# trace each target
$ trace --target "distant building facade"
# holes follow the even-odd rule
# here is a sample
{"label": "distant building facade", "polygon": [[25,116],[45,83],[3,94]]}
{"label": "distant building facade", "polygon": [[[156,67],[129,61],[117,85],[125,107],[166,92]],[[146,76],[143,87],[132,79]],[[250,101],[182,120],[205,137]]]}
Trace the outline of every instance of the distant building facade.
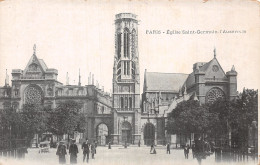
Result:
{"label": "distant building facade", "polygon": [[208,62],[198,62],[193,65],[193,70],[190,74],[178,73],[167,73],[149,72],[145,69],[143,91],[140,98],[140,80],[139,65],[138,42],[138,22],[136,14],[126,13],[116,14],[115,25],[115,47],[112,88],[112,96],[99,88],[98,84],[94,85],[94,75],[89,74],[88,85],[82,86],[80,80],[80,74],[78,85],[69,85],[68,76],[66,86],[57,80],[58,71],[47,67],[43,60],[36,58],[36,47],[32,56],[24,70],[16,69],[12,69],[12,83],[10,86],[6,80],[5,86],[0,87],[0,109],[12,106],[19,111],[25,103],[32,103],[39,104],[53,108],[57,107],[61,102],[68,100],[74,100],[82,105],[82,111],[87,117],[86,132],[74,136],[80,139],[84,138],[95,139],[102,145],[106,144],[110,141],[114,144],[130,143],[135,144],[139,143],[149,145],[153,143],[158,144],[165,144],[167,140],[175,143],[179,143],[181,139],[176,136],[168,135],[165,129],[168,114],[176,107],[179,102],[190,99],[199,100],[202,104],[215,101],[216,99],[221,98],[232,100],[237,96],[237,73],[234,67],[229,71],[225,73],[218,61],[216,57],[216,52],[214,49],[214,58]]}

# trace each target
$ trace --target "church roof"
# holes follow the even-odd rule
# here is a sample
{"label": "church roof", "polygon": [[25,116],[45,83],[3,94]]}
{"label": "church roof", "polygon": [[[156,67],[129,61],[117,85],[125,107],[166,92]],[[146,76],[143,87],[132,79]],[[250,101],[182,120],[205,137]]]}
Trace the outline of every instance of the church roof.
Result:
{"label": "church roof", "polygon": [[166,73],[150,72],[146,72],[145,76],[146,90],[149,91],[165,91],[176,92],[178,93],[180,88],[184,83],[188,76],[188,74],[178,73]]}
{"label": "church roof", "polygon": [[205,64],[200,68],[198,69],[201,71],[205,72],[209,66],[212,61],[213,60],[210,61]]}
{"label": "church roof", "polygon": [[44,59],[38,59],[40,64],[42,67],[45,72],[48,68],[44,61],[42,60]]}
{"label": "church roof", "polygon": [[195,85],[195,76],[193,71],[191,74],[190,73],[186,81],[186,86],[187,88],[193,85],[194,83]]}

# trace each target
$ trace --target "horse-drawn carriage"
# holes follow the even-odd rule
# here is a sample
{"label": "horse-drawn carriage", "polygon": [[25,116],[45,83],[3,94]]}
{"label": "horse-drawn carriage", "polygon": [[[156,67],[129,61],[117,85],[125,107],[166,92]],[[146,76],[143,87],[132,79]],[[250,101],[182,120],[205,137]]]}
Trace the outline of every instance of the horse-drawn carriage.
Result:
{"label": "horse-drawn carriage", "polygon": [[40,142],[39,151],[39,153],[45,153],[49,152],[50,146],[50,142],[48,141],[43,141],[45,142]]}

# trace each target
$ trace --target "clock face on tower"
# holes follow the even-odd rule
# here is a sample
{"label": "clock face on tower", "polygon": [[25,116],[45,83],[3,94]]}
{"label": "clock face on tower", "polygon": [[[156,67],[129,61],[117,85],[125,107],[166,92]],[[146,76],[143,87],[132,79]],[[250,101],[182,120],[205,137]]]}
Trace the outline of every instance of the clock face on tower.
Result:
{"label": "clock face on tower", "polygon": [[216,65],[213,65],[212,68],[213,72],[217,72],[219,69],[220,68]]}

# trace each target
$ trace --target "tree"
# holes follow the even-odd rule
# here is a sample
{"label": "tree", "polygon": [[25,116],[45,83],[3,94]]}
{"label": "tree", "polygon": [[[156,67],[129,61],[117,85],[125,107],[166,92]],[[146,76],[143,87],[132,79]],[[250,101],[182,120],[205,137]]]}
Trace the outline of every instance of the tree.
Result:
{"label": "tree", "polygon": [[21,116],[22,130],[24,131],[24,135],[28,141],[26,142],[30,143],[30,142],[33,138],[35,134],[41,134],[47,131],[47,129],[48,115],[45,111],[43,106],[35,104],[24,104],[21,112]]}
{"label": "tree", "polygon": [[178,104],[176,108],[169,114],[168,119],[167,125],[166,129],[168,133],[174,133],[172,134],[180,133],[184,133],[188,134],[193,133],[206,133],[216,125],[211,122],[215,123],[219,122],[216,114],[214,113],[210,113],[207,105],[200,105],[199,101],[189,100],[188,101],[184,101]]}
{"label": "tree", "polygon": [[235,100],[230,101],[226,100],[219,100],[210,105],[210,112],[214,112],[218,114],[219,121],[220,121],[218,129],[214,129],[217,135],[222,136],[227,135],[229,127],[231,130],[233,143],[235,142],[238,146],[240,148],[246,145],[247,145],[248,135],[248,128],[252,123],[253,121],[257,121],[258,107],[258,100],[257,102],[258,96],[258,91],[256,90],[248,89],[244,89],[242,93],[240,93],[239,97]]}
{"label": "tree", "polygon": [[86,119],[84,115],[80,112],[81,106],[76,102],[72,100],[67,100],[69,101],[62,102],[58,107],[53,110],[52,111],[48,123],[50,131],[58,135],[68,134],[68,136],[73,134],[76,131],[80,131],[84,130]]}

